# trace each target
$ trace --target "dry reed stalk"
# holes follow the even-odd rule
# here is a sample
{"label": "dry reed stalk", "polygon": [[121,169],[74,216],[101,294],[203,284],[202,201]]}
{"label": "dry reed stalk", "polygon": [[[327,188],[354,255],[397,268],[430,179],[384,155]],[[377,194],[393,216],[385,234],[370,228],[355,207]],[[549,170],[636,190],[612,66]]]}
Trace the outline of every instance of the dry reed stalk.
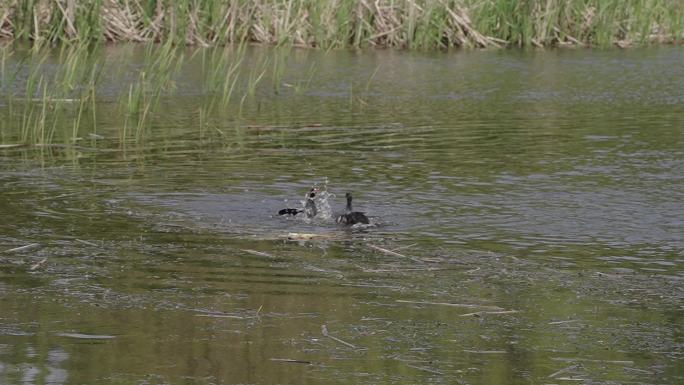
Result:
{"label": "dry reed stalk", "polygon": [[674,42],[683,38],[684,15],[674,2],[663,0],[620,2],[616,0],[531,0],[527,2],[483,0],[232,0],[177,1],[167,0],[94,0],[89,2],[73,0],[0,1],[0,37],[62,42],[99,40],[145,42],[162,42],[171,40],[176,44],[209,45],[248,42],[316,47],[365,46],[424,48],[471,47],[494,47],[512,45],[580,45],[613,44],[628,46],[641,42],[650,43]]}
{"label": "dry reed stalk", "polygon": [[471,22],[465,10],[460,6],[456,7],[452,10],[445,4],[445,8],[453,20],[457,29],[461,33],[460,40],[462,45],[467,45],[467,40],[472,39],[476,45],[482,48],[492,46],[498,47],[501,45],[493,39],[480,33],[472,27]]}
{"label": "dry reed stalk", "polygon": [[14,38],[13,32],[14,26],[11,19],[12,13],[12,8],[8,4],[4,5],[5,6],[0,5],[0,37],[5,38]]}
{"label": "dry reed stalk", "polygon": [[72,38],[76,37],[77,33],[74,24],[75,0],[67,0],[65,5],[62,4],[63,1],[58,0],[54,2],[61,12],[63,16],[63,20],[66,24],[65,30],[68,37]]}

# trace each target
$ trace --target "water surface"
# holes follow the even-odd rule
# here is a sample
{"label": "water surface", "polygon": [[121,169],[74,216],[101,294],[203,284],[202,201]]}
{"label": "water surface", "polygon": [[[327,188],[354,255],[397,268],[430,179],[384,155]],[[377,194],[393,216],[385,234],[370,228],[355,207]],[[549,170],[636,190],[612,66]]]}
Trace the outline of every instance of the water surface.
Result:
{"label": "water surface", "polygon": [[[166,96],[143,140],[121,140],[121,116],[116,103],[125,86],[116,73],[107,73],[98,91],[97,135],[52,145],[0,149],[0,371],[2,384],[159,384],[498,383],[677,384],[684,381],[684,92],[684,49],[673,47],[619,51],[556,50],[439,53],[294,51],[282,79],[274,81],[270,71],[254,95],[212,117],[202,130],[199,111],[205,101],[193,61],[178,75],[175,94]],[[334,211],[343,211],[345,191],[355,193],[355,208],[370,215],[373,227],[345,229],[331,221],[277,217],[279,208],[297,206],[313,183],[326,188]],[[111,67],[121,62],[134,69],[142,57],[138,49],[123,46],[102,53]],[[17,143],[18,131],[6,123],[1,132],[4,143]],[[312,240],[292,239],[292,233],[317,235]],[[254,61],[266,51],[254,48],[247,58]]]}

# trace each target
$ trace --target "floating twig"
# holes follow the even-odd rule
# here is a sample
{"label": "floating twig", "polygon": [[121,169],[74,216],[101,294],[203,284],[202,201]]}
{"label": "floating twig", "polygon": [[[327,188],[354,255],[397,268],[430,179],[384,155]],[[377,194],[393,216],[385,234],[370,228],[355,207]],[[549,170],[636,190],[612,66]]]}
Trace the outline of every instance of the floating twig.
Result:
{"label": "floating twig", "polygon": [[93,335],[89,334],[79,333],[63,332],[65,333],[55,333],[55,335],[62,337],[72,338],[79,339],[93,339],[100,340],[113,339],[116,337],[112,335]]}
{"label": "floating twig", "polygon": [[354,349],[358,349],[358,347],[352,344],[333,336],[328,333],[327,327],[325,324],[321,326],[321,331],[324,336],[329,338],[337,342],[347,346]]}
{"label": "floating twig", "polygon": [[568,323],[578,322],[580,320],[573,319],[575,320],[571,320],[557,321],[549,322],[548,325],[558,325]]}
{"label": "floating twig", "polygon": [[506,314],[512,314],[520,312],[517,310],[503,310],[501,311],[484,311],[469,313],[463,314],[459,316],[461,317],[476,316],[480,316],[485,314],[489,315]]}
{"label": "floating twig", "polygon": [[623,367],[623,370],[628,371],[647,374],[653,375],[654,373],[653,371],[643,370],[643,369],[627,367]]}
{"label": "floating twig", "polygon": [[357,265],[357,267],[365,273],[400,273],[404,272],[427,271],[436,271],[447,270],[443,268],[431,267],[409,268],[385,269],[367,269]]}
{"label": "floating twig", "polygon": [[245,319],[246,317],[241,316],[237,316],[225,314],[216,314],[209,313],[205,314],[195,314],[196,317],[202,317],[221,318],[240,319]]}
{"label": "floating twig", "polygon": [[390,285],[383,285],[363,284],[341,284],[341,286],[353,287],[364,288],[381,288],[398,289],[402,289],[404,288],[400,286]]}
{"label": "floating twig", "polygon": [[265,257],[273,259],[276,259],[277,257],[268,253],[258,251],[249,249],[240,249],[240,250],[253,255],[258,256]]}
{"label": "floating twig", "polygon": [[24,251],[35,248],[40,246],[40,243],[33,243],[31,244],[14,248],[6,250],[3,252],[6,253],[15,252]]}
{"label": "floating twig", "polygon": [[36,263],[31,266],[29,270],[32,271],[33,271],[39,268],[46,262],[47,262],[47,258],[43,258],[43,259]]}
{"label": "floating twig", "polygon": [[621,360],[602,360],[582,358],[574,358],[556,357],[550,358],[555,361],[570,362],[579,361],[584,362],[603,363],[607,363],[623,365],[633,365],[635,361]]}
{"label": "floating twig", "polygon": [[297,233],[291,232],[281,237],[290,240],[295,240],[299,241],[314,240],[320,239],[321,240],[333,240],[341,237],[337,234],[331,234],[333,233],[328,234],[322,233],[324,234],[308,233]]}
{"label": "floating twig", "polygon": [[62,194],[58,194],[60,195],[46,197],[40,200],[43,201],[53,200],[60,199],[66,197],[74,196],[80,194],[78,193],[66,193]]}
{"label": "floating twig", "polygon": [[417,258],[398,253],[394,251],[390,250],[371,244],[367,244],[368,247],[377,251],[379,251],[388,255],[404,258],[407,258],[415,262],[421,263],[425,262]]}
{"label": "floating twig", "polygon": [[414,244],[411,244],[404,246],[399,247],[394,250],[395,252],[399,250],[402,250],[410,248],[417,245],[417,243],[412,243]]}
{"label": "floating twig", "polygon": [[561,374],[568,373],[566,372],[572,371],[578,368],[579,368],[580,365],[576,364],[577,365],[572,365],[565,368],[559,370],[555,372],[548,376],[548,378],[553,378]]}
{"label": "floating twig", "polygon": [[467,353],[482,354],[505,354],[508,352],[501,350],[472,350],[464,349],[463,351]]}
{"label": "floating twig", "polygon": [[280,358],[271,358],[270,361],[280,362],[291,363],[304,364],[311,365],[314,364],[310,361],[294,359]]}
{"label": "floating twig", "polygon": [[254,318],[252,317],[248,317],[236,315],[218,311],[214,311],[199,309],[193,309],[194,311],[198,313],[199,314],[195,314],[196,317],[201,317],[224,318],[239,319]]}
{"label": "floating twig", "polygon": [[418,366],[407,364],[408,367],[423,371],[430,373],[439,375],[443,375],[443,373],[437,370],[432,369],[430,368]]}
{"label": "floating twig", "polygon": [[507,311],[504,309],[496,306],[486,305],[468,304],[452,303],[438,302],[420,301],[400,300],[396,300],[396,302],[405,303],[417,304],[430,305],[435,305],[456,307],[467,308],[474,308],[489,309],[493,311]]}

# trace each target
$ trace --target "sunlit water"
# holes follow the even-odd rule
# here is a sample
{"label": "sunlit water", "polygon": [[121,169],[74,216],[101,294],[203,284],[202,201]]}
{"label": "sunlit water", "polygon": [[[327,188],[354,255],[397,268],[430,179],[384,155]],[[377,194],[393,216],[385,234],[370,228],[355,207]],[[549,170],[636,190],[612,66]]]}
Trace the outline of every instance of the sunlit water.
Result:
{"label": "sunlit water", "polygon": [[[684,382],[684,63],[684,49],[674,47],[623,51],[552,50],[440,53],[295,51],[276,95],[268,78],[243,107],[212,118],[205,131],[200,130],[198,110],[203,100],[193,68],[182,71],[175,96],[167,97],[143,141],[121,143],[116,78],[102,84],[96,136],[87,137],[75,145],[0,149],[0,384],[326,384],[330,383],[557,384],[678,384]],[[312,185],[325,186],[326,215],[310,220],[276,215],[284,207],[301,207],[304,196]],[[334,222],[335,215],[344,212],[344,193],[354,193],[354,208],[371,216],[372,225],[349,229]],[[123,47],[105,54],[134,62],[140,58]],[[3,125],[3,142],[12,143],[17,134]],[[309,86],[297,90],[286,85],[300,84],[314,67]]]}

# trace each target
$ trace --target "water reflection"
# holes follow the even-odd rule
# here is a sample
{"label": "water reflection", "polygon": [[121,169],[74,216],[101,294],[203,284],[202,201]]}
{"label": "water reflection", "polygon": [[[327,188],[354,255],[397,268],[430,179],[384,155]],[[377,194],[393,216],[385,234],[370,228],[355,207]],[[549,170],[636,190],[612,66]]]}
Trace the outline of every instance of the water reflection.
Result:
{"label": "water reflection", "polygon": [[14,349],[7,348],[7,351],[0,352],[0,357],[5,356],[12,356],[6,363],[0,363],[0,378],[5,383],[13,383],[29,385],[38,384],[67,384],[68,372],[60,366],[69,359],[69,354],[59,348],[53,348],[49,349],[45,352],[38,353],[36,347],[29,345],[22,346],[21,350],[14,351]]}

